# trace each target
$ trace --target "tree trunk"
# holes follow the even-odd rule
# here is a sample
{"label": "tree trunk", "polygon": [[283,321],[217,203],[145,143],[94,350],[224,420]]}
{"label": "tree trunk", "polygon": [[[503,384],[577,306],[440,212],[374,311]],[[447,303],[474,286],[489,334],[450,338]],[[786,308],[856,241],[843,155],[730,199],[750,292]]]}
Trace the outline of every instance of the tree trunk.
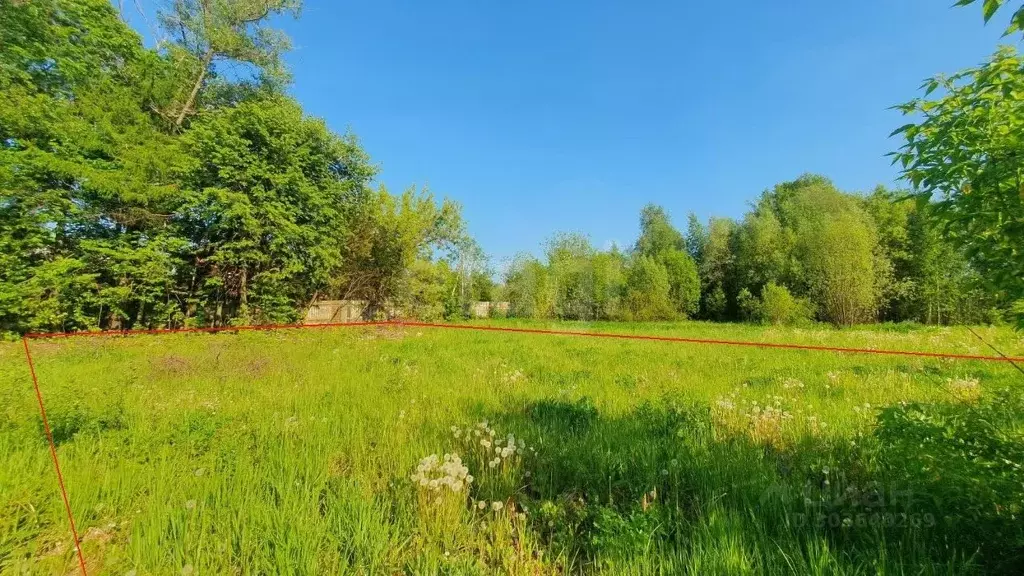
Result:
{"label": "tree trunk", "polygon": [[187,100],[175,121],[175,127],[180,128],[193,105],[196,99],[203,82],[207,74],[213,55],[213,49],[208,49],[204,56],[201,70],[195,82]]}
{"label": "tree trunk", "polygon": [[250,324],[249,312],[247,304],[247,268],[242,267],[241,271],[239,295],[240,301],[240,310],[244,324]]}

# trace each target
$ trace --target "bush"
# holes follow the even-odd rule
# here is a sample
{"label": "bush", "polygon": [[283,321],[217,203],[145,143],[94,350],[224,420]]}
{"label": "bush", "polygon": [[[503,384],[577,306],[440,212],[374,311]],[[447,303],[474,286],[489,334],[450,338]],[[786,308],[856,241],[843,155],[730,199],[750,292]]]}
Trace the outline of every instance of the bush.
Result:
{"label": "bush", "polygon": [[928,513],[934,515],[939,538],[962,549],[979,551],[978,558],[988,573],[1015,573],[1024,563],[1024,463],[1024,400],[1017,394],[1002,392],[975,405],[965,402],[930,404],[911,403],[887,408],[879,415],[875,435],[879,442],[879,464],[881,476],[911,496],[915,513]]}
{"label": "bush", "polygon": [[813,315],[812,306],[808,300],[794,297],[786,287],[777,285],[769,282],[762,290],[760,299],[757,303],[754,316],[757,321],[763,324],[781,324],[788,325],[809,323]]}
{"label": "bush", "polygon": [[667,320],[675,317],[675,309],[670,298],[670,285],[666,268],[649,256],[640,256],[635,260],[628,273],[624,298],[627,320],[643,321],[648,320]]}

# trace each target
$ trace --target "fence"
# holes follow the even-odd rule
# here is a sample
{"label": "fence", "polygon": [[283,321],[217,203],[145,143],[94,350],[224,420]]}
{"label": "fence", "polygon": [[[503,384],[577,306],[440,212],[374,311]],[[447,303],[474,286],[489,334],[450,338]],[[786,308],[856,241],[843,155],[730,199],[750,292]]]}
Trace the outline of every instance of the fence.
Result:
{"label": "fence", "polygon": [[[304,320],[305,324],[317,324],[355,322],[374,319],[376,311],[371,309],[368,302],[364,300],[326,300],[312,304],[307,311]],[[467,311],[472,318],[486,318],[496,315],[508,315],[510,303],[506,301],[482,301],[470,303]],[[393,308],[386,307],[383,311],[385,316],[389,318],[400,317],[399,311]]]}

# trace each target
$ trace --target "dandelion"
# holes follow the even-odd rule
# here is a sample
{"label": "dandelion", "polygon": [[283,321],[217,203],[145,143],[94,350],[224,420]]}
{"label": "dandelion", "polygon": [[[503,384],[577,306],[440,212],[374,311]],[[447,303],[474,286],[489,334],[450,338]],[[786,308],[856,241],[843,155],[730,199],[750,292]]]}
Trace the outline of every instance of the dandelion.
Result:
{"label": "dandelion", "polygon": [[946,386],[951,395],[958,400],[964,402],[972,402],[978,400],[981,395],[980,381],[973,377],[972,379],[952,379],[948,381]]}
{"label": "dandelion", "polygon": [[482,500],[481,500],[477,502],[477,508],[480,510],[484,510],[487,506],[487,502]]}
{"label": "dandelion", "polygon": [[497,501],[495,501],[491,503],[491,507],[493,511],[497,512],[503,509],[504,505],[503,502]]}
{"label": "dandelion", "polygon": [[458,454],[445,454],[441,459],[435,454],[423,458],[418,465],[415,472],[409,478],[415,484],[434,492],[447,488],[453,492],[460,492],[464,487],[472,482],[472,477],[468,472],[468,468],[462,462]]}

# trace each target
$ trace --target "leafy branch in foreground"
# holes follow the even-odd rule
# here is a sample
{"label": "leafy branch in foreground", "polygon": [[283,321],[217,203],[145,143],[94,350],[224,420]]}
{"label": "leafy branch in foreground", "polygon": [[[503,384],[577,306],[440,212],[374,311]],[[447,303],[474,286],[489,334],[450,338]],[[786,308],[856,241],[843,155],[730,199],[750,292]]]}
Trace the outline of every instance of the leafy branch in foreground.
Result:
{"label": "leafy branch in foreground", "polygon": [[[935,200],[934,211],[945,224],[946,235],[964,248],[968,257],[985,279],[1009,302],[1024,300],[1024,141],[1024,60],[1011,48],[1001,48],[987,63],[947,77],[940,76],[927,80],[922,86],[925,95],[895,108],[916,119],[891,133],[905,138],[905,144],[891,156],[902,166],[902,177],[912,185],[917,199],[924,204]],[[941,97],[929,99],[930,94],[941,89]]]}
{"label": "leafy branch in foreground", "polygon": [[[1024,4],[1011,14],[1010,24],[1004,34],[1008,35],[1020,31],[1024,31]],[[984,21],[988,23],[995,13],[1006,4],[1006,0],[983,0],[982,8]],[[975,3],[978,0],[959,0],[954,6],[967,6]]]}

